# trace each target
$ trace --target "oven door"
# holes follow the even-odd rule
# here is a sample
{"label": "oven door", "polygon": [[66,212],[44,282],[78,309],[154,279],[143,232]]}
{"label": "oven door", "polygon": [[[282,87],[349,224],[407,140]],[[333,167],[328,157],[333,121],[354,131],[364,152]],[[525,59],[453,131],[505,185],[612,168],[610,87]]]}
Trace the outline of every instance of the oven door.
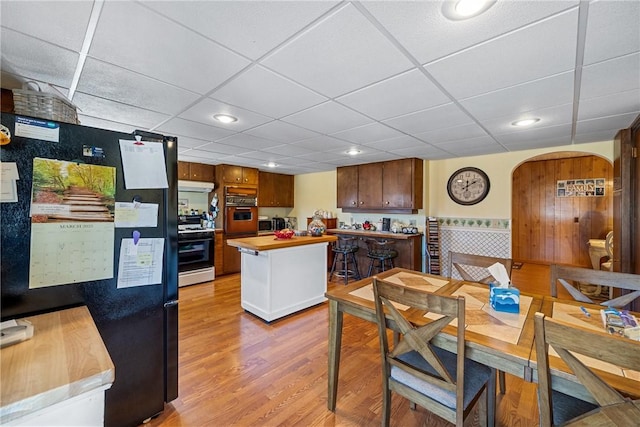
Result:
{"label": "oven door", "polygon": [[225,208],[225,233],[229,235],[246,234],[257,234],[258,228],[258,207],[253,207],[229,206]]}
{"label": "oven door", "polygon": [[212,267],[213,265],[210,254],[213,237],[196,237],[192,238],[188,237],[179,238],[178,245],[178,264],[179,272],[183,272],[205,268]]}

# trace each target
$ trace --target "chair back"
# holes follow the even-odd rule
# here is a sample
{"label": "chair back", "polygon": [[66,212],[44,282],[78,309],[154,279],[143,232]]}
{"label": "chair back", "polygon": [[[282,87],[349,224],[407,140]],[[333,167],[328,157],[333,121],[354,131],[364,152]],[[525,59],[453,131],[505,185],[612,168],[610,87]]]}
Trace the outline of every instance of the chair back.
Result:
{"label": "chair back", "polygon": [[594,285],[607,286],[625,291],[626,292],[618,297],[600,303],[601,305],[619,308],[626,306],[640,296],[640,275],[599,270],[569,266],[557,265],[553,264],[550,269],[551,291],[551,296],[557,297],[557,284],[560,283],[575,300],[587,303],[597,303],[580,291],[578,284],[590,284]]}
{"label": "chair back", "polygon": [[373,257],[380,258],[392,258],[397,256],[397,252],[395,248],[395,240],[385,240],[367,239],[366,242],[368,250],[368,255]]}
{"label": "chair back", "polygon": [[513,264],[512,258],[501,258],[455,252],[449,252],[449,276],[453,277],[454,267],[463,280],[483,283],[487,284],[496,279],[486,269],[497,262],[503,264],[510,278]]}
{"label": "chair back", "polygon": [[333,246],[333,250],[338,252],[349,251],[356,251],[358,248],[358,240],[356,237],[344,236],[338,235],[338,240],[334,241]]}
{"label": "chair back", "polygon": [[[374,276],[373,285],[377,321],[383,365],[383,381],[392,389],[402,394],[401,390],[396,389],[390,376],[392,366],[402,370],[413,376],[443,389],[456,392],[456,406],[460,413],[448,418],[462,419],[464,380],[465,332],[463,327],[457,328],[457,351],[456,376],[451,374],[434,351],[431,341],[444,327],[457,318],[459,325],[465,325],[465,297],[457,297],[438,295],[384,281]],[[442,315],[439,319],[417,328],[408,321],[404,314],[393,303],[398,303],[410,308]],[[401,359],[401,356],[412,351],[416,352],[433,368],[437,376]],[[386,329],[392,329],[401,334],[402,338],[391,350]],[[428,404],[417,399],[413,401],[428,408]]]}
{"label": "chair back", "polygon": [[547,427],[553,425],[553,415],[554,409],[552,398],[551,376],[549,362],[549,346],[551,346],[569,368],[577,379],[586,389],[598,406],[605,406],[625,403],[629,400],[609,385],[581,360],[583,356],[610,363],[625,369],[640,370],[640,342],[612,335],[605,332],[588,329],[547,317],[541,313],[535,313],[535,340],[538,375],[538,393],[540,417],[540,425]]}

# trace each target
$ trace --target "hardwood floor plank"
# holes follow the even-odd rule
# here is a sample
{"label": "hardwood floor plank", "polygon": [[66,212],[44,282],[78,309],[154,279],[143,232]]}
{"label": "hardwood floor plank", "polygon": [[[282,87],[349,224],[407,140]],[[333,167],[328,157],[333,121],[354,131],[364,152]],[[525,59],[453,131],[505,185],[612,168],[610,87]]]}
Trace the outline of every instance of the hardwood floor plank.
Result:
{"label": "hardwood floor plank", "polygon": [[[382,382],[377,331],[374,324],[345,314],[337,404],[335,414],[327,409],[328,304],[324,303],[268,324],[240,308],[240,275],[221,276],[212,282],[180,288],[179,335],[179,398],[165,406],[165,411],[146,425],[150,427],[213,426],[367,426],[380,424]],[[538,421],[535,385],[507,375],[507,394],[497,396],[497,426],[536,426]],[[407,400],[393,394],[391,419],[394,426],[451,426],[447,422],[419,407],[412,411]],[[548,289],[548,266],[545,279],[545,266],[539,267],[525,263],[514,277],[521,289]],[[329,284],[329,288],[344,285],[337,281]]]}

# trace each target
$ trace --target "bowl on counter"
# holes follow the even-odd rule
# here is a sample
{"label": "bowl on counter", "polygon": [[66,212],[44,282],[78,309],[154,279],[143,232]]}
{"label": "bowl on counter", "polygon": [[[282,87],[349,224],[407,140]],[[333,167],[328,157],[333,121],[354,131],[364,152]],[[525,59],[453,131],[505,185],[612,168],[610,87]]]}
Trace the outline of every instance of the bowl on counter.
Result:
{"label": "bowl on counter", "polygon": [[282,230],[278,230],[274,231],[274,236],[275,234],[276,239],[290,239],[294,236],[295,232],[292,230],[288,229],[284,229]]}

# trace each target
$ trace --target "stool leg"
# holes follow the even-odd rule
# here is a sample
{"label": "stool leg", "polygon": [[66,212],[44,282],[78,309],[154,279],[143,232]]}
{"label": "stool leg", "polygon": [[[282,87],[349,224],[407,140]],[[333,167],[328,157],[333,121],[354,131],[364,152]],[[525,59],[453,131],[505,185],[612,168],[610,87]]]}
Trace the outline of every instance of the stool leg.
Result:
{"label": "stool leg", "polygon": [[335,271],[337,260],[339,254],[335,252],[334,253],[334,258],[332,264],[332,266],[330,272],[329,281],[331,281]]}
{"label": "stool leg", "polygon": [[348,282],[348,255],[347,253],[343,253],[343,273],[344,277],[343,278],[345,286]]}
{"label": "stool leg", "polygon": [[374,266],[375,259],[373,258],[371,258],[371,259],[368,270],[367,277],[371,277],[373,268]]}
{"label": "stool leg", "polygon": [[350,252],[352,257],[355,270],[354,271],[354,277],[356,280],[360,280],[361,278],[360,272],[359,271],[359,267],[357,261],[357,257],[356,257],[354,252]]}

